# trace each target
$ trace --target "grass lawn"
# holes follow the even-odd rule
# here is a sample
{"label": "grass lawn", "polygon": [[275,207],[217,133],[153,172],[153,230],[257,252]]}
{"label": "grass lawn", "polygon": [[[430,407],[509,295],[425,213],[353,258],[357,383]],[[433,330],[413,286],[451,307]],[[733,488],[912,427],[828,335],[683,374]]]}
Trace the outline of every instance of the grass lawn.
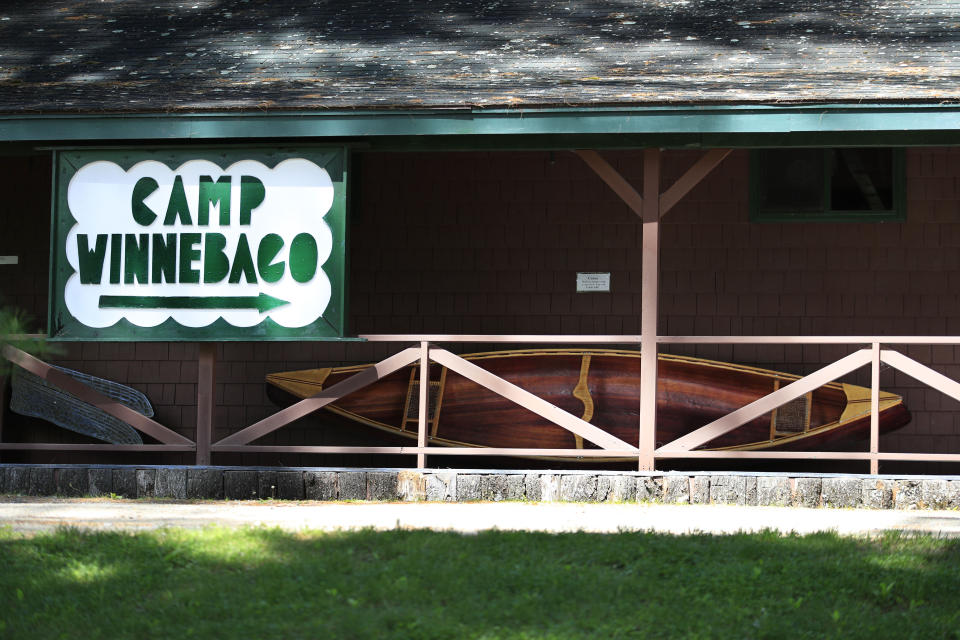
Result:
{"label": "grass lawn", "polygon": [[512,639],[583,638],[960,638],[960,541],[891,535],[875,540],[841,538],[834,535],[783,536],[773,533],[731,536],[624,533],[616,535],[490,532],[473,535],[419,531],[296,533],[260,528],[233,530],[214,528],[201,531],[169,530],[139,533],[84,533],[69,529],[31,537],[0,529],[0,638],[508,638]]}

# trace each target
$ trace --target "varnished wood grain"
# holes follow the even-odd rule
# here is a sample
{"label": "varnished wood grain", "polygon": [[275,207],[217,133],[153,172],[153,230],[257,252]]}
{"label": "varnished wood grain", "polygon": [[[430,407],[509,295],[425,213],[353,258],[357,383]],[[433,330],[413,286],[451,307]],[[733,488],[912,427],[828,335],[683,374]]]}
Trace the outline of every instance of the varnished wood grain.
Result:
{"label": "varnished wood grain", "polygon": [[[584,403],[573,394],[580,380],[584,354],[591,356],[586,388],[595,405],[590,423],[633,445],[638,443],[640,367],[640,353],[627,351],[566,349],[474,354],[464,358],[578,417],[583,413]],[[783,385],[799,378],[795,375],[700,359],[660,355],[657,394],[657,444],[669,442],[772,392],[778,379]],[[578,445],[574,434],[451,371],[447,372],[436,433],[430,443],[487,447],[548,448],[573,448]],[[869,413],[839,425],[840,418],[848,399],[841,384],[831,383],[813,391],[809,433],[789,439],[770,440],[770,413],[708,443],[703,448],[806,450],[821,448],[864,436],[869,430]],[[326,408],[377,428],[399,432],[410,379],[410,368],[404,368],[373,384],[335,402]],[[311,371],[270,374],[267,381],[301,398],[307,389],[320,390],[320,385],[310,385]],[[907,410],[899,401],[880,413],[881,432],[897,428],[910,420]],[[358,371],[357,366],[331,370],[322,387],[328,387]],[[443,369],[434,363],[429,378],[438,379]]]}

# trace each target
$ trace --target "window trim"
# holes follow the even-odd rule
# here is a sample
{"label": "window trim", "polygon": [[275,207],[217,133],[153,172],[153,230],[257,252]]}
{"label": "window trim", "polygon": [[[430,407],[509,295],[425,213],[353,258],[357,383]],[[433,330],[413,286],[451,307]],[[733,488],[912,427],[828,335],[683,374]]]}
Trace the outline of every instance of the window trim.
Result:
{"label": "window trim", "polygon": [[[770,222],[902,222],[906,220],[906,175],[905,150],[901,148],[892,148],[893,165],[892,169],[893,209],[883,211],[865,210],[851,211],[835,210],[825,207],[821,210],[773,211],[769,210],[765,211],[760,209],[763,160],[764,152],[775,149],[752,149],[750,156],[750,188],[749,198],[750,222]],[[821,202],[829,202],[831,184],[830,165],[828,154],[842,147],[819,148],[825,157],[823,162],[824,172],[822,185],[823,195]]]}

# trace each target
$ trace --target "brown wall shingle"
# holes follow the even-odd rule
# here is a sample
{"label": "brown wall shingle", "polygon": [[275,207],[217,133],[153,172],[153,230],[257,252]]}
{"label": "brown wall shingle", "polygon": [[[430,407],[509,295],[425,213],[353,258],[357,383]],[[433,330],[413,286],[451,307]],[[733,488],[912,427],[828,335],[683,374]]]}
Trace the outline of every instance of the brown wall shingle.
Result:
{"label": "brown wall shingle", "polygon": [[[638,333],[641,300],[640,227],[637,217],[572,153],[357,153],[350,251],[350,328],[353,333]],[[660,333],[667,335],[863,335],[960,334],[960,149],[915,149],[907,151],[907,220],[903,223],[756,224],[748,221],[748,152],[736,151],[666,216],[662,228]],[[402,345],[350,343],[226,343],[218,347],[215,437],[220,438],[276,410],[266,397],[262,380],[266,372],[382,359]],[[196,423],[196,345],[169,343],[69,345],[61,361],[66,366],[127,383],[149,394],[159,421],[192,438]],[[0,288],[7,302],[27,309],[45,324],[49,204],[23,198],[0,211],[0,255],[21,255],[18,267],[0,266]],[[915,417],[909,426],[883,438],[884,451],[960,451],[960,404],[894,371],[885,370],[882,386],[904,396]],[[817,369],[856,348],[831,345],[702,345],[673,351],[803,373]],[[319,427],[325,421],[313,418],[262,438],[261,443],[364,443],[380,441],[381,435]],[[51,168],[46,158],[1,160],[4,179],[47,193]],[[910,346],[903,352],[954,377],[960,377],[960,352],[952,347]],[[72,433],[7,416],[6,438],[77,441]],[[611,293],[575,294],[576,271],[611,271]],[[642,152],[605,152],[610,162],[639,187],[642,174]],[[667,151],[662,185],[667,186],[697,159],[698,152]],[[265,456],[256,459],[265,464],[345,464],[357,458]],[[849,376],[851,382],[868,383],[868,370]],[[30,224],[17,223],[12,211],[29,213]],[[489,345],[454,345],[462,350],[482,350]],[[176,455],[163,460],[190,462],[190,455]]]}

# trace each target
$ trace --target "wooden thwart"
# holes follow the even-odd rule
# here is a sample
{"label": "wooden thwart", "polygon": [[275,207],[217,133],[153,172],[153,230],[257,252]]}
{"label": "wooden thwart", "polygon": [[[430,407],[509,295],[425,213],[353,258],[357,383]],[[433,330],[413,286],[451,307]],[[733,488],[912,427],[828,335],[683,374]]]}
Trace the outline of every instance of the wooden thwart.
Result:
{"label": "wooden thwart", "polygon": [[[595,408],[593,399],[590,393],[588,381],[589,369],[592,357],[591,355],[583,355],[581,359],[581,366],[578,381],[573,390],[572,395],[583,403],[585,409],[579,419],[589,423],[593,416]],[[575,444],[577,449],[583,449],[583,438],[577,434],[575,437]]]}

